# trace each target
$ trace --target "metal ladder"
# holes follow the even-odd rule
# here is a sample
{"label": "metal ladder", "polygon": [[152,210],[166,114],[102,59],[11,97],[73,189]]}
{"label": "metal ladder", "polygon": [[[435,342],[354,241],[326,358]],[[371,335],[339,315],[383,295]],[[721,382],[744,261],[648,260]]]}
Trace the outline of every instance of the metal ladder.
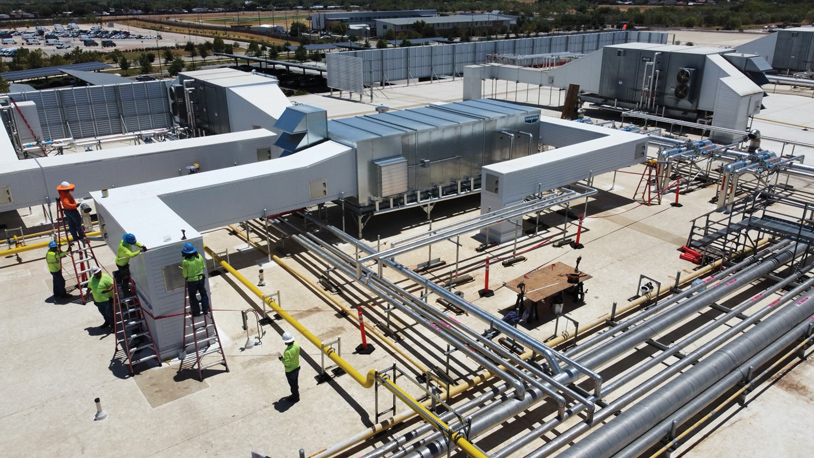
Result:
{"label": "metal ladder", "polygon": [[[200,381],[203,381],[203,370],[213,366],[223,365],[228,373],[229,371],[227,361],[221,343],[211,308],[211,299],[209,313],[204,314],[200,317],[193,317],[189,299],[188,288],[185,281],[184,302],[184,322],[182,348],[183,361],[187,359],[186,352],[189,341],[195,346],[194,358],[192,367],[197,369]],[[220,355],[219,358],[206,362],[202,360],[209,355]]]}
{"label": "metal ladder", "polygon": [[[132,366],[155,359],[161,367],[161,362],[156,345],[142,312],[142,307],[136,292],[136,286],[132,277],[126,285],[117,285],[114,289],[114,331],[116,352],[120,348],[125,352],[131,376],[135,373]],[[137,357],[138,352],[144,353]]]}
{"label": "metal ladder", "polygon": [[[89,241],[86,236],[84,241],[73,240],[76,242],[76,249],[70,243],[68,251],[71,257],[73,267],[79,293],[82,304],[87,302],[86,296],[90,294],[87,286],[90,280],[90,272],[93,267],[100,267]],[[57,199],[57,229],[56,240],[63,236],[66,241],[70,240],[69,233],[61,202]]]}

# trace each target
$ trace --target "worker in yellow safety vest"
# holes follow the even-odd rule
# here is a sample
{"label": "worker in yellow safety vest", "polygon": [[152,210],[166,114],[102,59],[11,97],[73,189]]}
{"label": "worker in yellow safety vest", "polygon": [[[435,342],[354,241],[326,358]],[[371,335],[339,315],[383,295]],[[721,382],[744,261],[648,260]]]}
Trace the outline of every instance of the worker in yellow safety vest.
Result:
{"label": "worker in yellow safety vest", "polygon": [[292,403],[299,402],[300,398],[299,395],[298,376],[300,369],[300,360],[299,362],[300,346],[295,341],[294,337],[288,332],[284,332],[282,339],[286,347],[282,355],[277,358],[282,361],[284,366],[286,378],[290,387],[291,393],[287,400]]}
{"label": "worker in yellow safety vest", "polygon": [[131,259],[137,256],[142,252],[147,251],[147,248],[137,241],[136,236],[131,233],[126,233],[122,238],[117,250],[116,264],[118,269],[114,274],[117,284],[123,284],[129,280],[130,276],[130,270],[129,263]]}
{"label": "worker in yellow safety vest", "polygon": [[91,278],[89,281],[88,286],[92,293],[93,300],[99,312],[103,317],[105,321],[100,327],[104,328],[109,327],[113,327],[114,323],[113,308],[114,289],[115,287],[114,280],[97,266],[91,267]]}
{"label": "worker in yellow safety vest", "polygon": [[55,300],[59,298],[71,298],[72,296],[67,293],[65,286],[65,281],[62,272],[62,263],[61,259],[69,254],[67,251],[61,251],[59,245],[54,241],[49,242],[49,248],[46,254],[46,260],[48,268],[52,276],[53,282],[53,296]]}
{"label": "worker in yellow safety vest", "polygon": [[[204,273],[205,265],[203,257],[199,254],[194,246],[190,243],[185,243],[182,249],[182,254],[184,258],[182,262],[182,276],[186,280],[188,293],[193,316],[196,317],[210,313],[209,301],[205,287],[206,286]],[[200,303],[196,293],[201,295]]]}

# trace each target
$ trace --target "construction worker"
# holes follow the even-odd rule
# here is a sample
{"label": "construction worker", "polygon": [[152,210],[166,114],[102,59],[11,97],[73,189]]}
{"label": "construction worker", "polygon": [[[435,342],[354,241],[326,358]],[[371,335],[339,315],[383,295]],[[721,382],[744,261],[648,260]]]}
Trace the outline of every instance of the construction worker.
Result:
{"label": "construction worker", "polygon": [[283,362],[286,378],[290,387],[291,392],[291,396],[286,399],[293,403],[299,402],[298,376],[300,369],[300,360],[299,362],[300,346],[295,341],[294,337],[288,332],[283,332],[282,339],[286,347],[282,355],[277,358]]}
{"label": "construction worker", "polygon": [[127,282],[130,277],[130,269],[129,265],[130,259],[136,257],[142,252],[147,251],[147,248],[137,241],[136,236],[130,232],[123,235],[117,250],[116,264],[118,269],[114,274],[117,284],[121,285]]}
{"label": "construction worker", "polygon": [[94,302],[105,321],[101,327],[112,327],[114,323],[113,314],[113,306],[112,301],[114,294],[115,283],[111,277],[103,272],[97,265],[91,269],[91,278],[88,285],[92,293]]}
{"label": "construction worker", "polygon": [[46,260],[48,267],[53,279],[53,295],[54,299],[61,298],[68,298],[72,297],[67,292],[65,288],[65,281],[62,272],[62,267],[61,258],[65,257],[68,253],[67,251],[63,252],[55,241],[51,241],[46,256]]}
{"label": "construction worker", "polygon": [[[182,276],[186,280],[189,299],[194,317],[209,313],[209,301],[205,287],[205,279],[204,275],[205,263],[203,257],[197,252],[195,247],[190,243],[185,243],[182,249],[182,254],[184,258],[182,265]],[[197,295],[198,291],[201,295],[200,304]],[[203,309],[201,312],[201,304]]]}
{"label": "construction worker", "polygon": [[64,181],[57,188],[59,195],[59,199],[61,203],[64,217],[67,223],[69,231],[74,241],[82,241],[86,243],[85,236],[82,226],[82,218],[77,209],[78,206],[71,193],[75,188],[74,184]]}

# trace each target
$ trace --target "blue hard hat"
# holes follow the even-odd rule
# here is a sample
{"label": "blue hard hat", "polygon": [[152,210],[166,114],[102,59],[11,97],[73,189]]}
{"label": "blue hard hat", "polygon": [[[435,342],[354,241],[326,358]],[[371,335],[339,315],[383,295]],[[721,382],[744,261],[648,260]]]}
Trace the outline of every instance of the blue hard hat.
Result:
{"label": "blue hard hat", "polygon": [[127,233],[123,236],[122,240],[127,243],[130,244],[135,244],[137,240],[135,235],[131,233]]}
{"label": "blue hard hat", "polygon": [[58,246],[56,242],[55,241],[51,241],[48,246],[50,247],[48,248],[57,248]]}
{"label": "blue hard hat", "polygon": [[185,254],[191,254],[196,252],[196,249],[193,244],[189,243],[185,243],[182,249],[182,253]]}

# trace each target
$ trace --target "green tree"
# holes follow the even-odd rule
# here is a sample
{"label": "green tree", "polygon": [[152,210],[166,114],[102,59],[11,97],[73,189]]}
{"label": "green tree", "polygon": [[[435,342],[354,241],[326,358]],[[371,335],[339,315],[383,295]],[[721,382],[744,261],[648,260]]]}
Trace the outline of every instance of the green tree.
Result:
{"label": "green tree", "polygon": [[0,93],[7,93],[10,91],[10,87],[9,82],[5,79],[1,77],[0,78]]}
{"label": "green tree", "polygon": [[186,62],[185,66],[185,70],[188,71],[194,71],[198,69],[200,67],[193,61],[189,61],[191,62]]}
{"label": "green tree", "polygon": [[225,44],[223,40],[220,36],[216,36],[213,41],[212,46],[213,51],[219,53],[223,53],[225,50],[226,45]]}
{"label": "green tree", "polygon": [[279,52],[276,46],[272,45],[268,50],[268,57],[270,60],[274,60],[278,59],[279,55]]}
{"label": "green tree", "polygon": [[147,74],[153,72],[152,64],[146,54],[142,53],[140,56],[138,61],[140,69],[141,74]]}
{"label": "green tree", "polygon": [[300,44],[297,48],[295,52],[295,59],[300,62],[304,62],[307,58],[307,51],[304,45]]}
{"label": "green tree", "polygon": [[348,25],[343,23],[337,23],[331,28],[331,32],[334,34],[338,35],[343,36],[347,33],[348,27]]}
{"label": "green tree", "polygon": [[377,40],[376,48],[379,49],[387,48],[388,46],[388,41],[383,39],[378,39],[380,40]]}
{"label": "green tree", "polygon": [[205,44],[199,44],[198,47],[197,52],[198,50],[198,55],[205,61],[206,57],[209,57],[209,51],[206,46]]}
{"label": "green tree", "polygon": [[27,68],[31,69],[40,68],[44,66],[44,55],[41,49],[37,49],[37,50],[30,52],[27,57],[26,62]]}
{"label": "green tree", "polygon": [[259,45],[256,41],[252,40],[249,44],[246,50],[246,55],[251,56],[257,56],[260,51],[260,49]]}
{"label": "green tree", "polygon": [[50,57],[48,65],[51,66],[63,66],[67,64],[68,63],[64,57],[58,54],[55,54]]}
{"label": "green tree", "polygon": [[185,46],[184,49],[185,51],[189,56],[192,60],[192,62],[194,62],[194,58],[198,55],[197,49],[194,43],[190,41],[188,41]]}
{"label": "green tree", "polygon": [[149,52],[146,54],[146,56],[150,63],[152,63],[155,61],[156,57],[155,53]]}
{"label": "green tree", "polygon": [[163,52],[163,56],[164,62],[165,65],[169,65],[174,61],[175,57],[171,50],[166,48]]}
{"label": "green tree", "polygon": [[310,59],[315,62],[320,62],[322,59],[322,55],[317,51],[315,51],[310,54]]}
{"label": "green tree", "polygon": [[185,62],[181,57],[175,57],[169,65],[168,71],[171,76],[177,76],[182,70],[183,72]]}
{"label": "green tree", "polygon": [[309,28],[303,23],[298,21],[294,21],[290,26],[289,35],[293,37],[298,37],[307,32]]}
{"label": "green tree", "polygon": [[369,40],[367,39],[365,39],[363,45],[364,48],[371,48],[371,45]]}
{"label": "green tree", "polygon": [[385,33],[384,38],[389,41],[395,40],[396,39],[396,35],[394,30],[392,29],[388,29]]}
{"label": "green tree", "polygon": [[126,76],[128,73],[129,68],[130,70],[130,63],[128,59],[124,57],[123,57],[119,59],[119,65],[120,69],[124,71]]}

